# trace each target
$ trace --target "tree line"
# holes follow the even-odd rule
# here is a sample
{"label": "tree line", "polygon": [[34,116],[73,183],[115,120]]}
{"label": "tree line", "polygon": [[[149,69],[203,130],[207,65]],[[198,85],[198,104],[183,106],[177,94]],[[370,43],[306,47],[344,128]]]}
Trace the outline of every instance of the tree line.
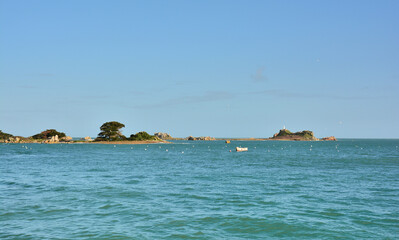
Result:
{"label": "tree line", "polygon": [[156,136],[151,135],[144,131],[139,132],[135,134],[131,134],[130,137],[127,137],[122,134],[120,129],[125,127],[125,125],[121,123],[114,121],[110,121],[112,122],[107,122],[103,124],[100,128],[101,132],[100,132],[95,140],[96,141],[136,141],[153,140],[157,140]]}
{"label": "tree line", "polygon": [[[112,122],[107,122],[103,124],[100,128],[100,132],[95,140],[96,141],[138,141],[155,140],[159,139],[153,135],[151,135],[144,131],[139,132],[135,134],[131,134],[130,137],[127,137],[122,134],[121,129],[125,127],[125,125],[116,121],[110,121]],[[45,140],[57,135],[60,138],[66,137],[66,133],[56,131],[55,129],[48,129],[30,137],[27,139]],[[6,140],[11,137],[15,137],[11,134],[5,133],[0,130],[0,140]]]}

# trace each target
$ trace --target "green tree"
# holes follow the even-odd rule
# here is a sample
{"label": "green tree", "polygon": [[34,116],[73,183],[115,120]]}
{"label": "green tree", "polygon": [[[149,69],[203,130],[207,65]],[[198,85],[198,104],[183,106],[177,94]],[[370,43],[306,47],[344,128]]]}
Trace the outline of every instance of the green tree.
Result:
{"label": "green tree", "polygon": [[58,135],[59,138],[65,137],[66,135],[65,133],[56,131],[55,129],[48,129],[38,134],[32,136],[33,139],[47,139],[52,137],[56,135]]}
{"label": "green tree", "polygon": [[98,141],[111,141],[126,140],[126,137],[121,133],[120,129],[125,127],[125,125],[121,123],[114,121],[110,122],[107,122],[103,124],[100,128],[101,131],[96,139]]}
{"label": "green tree", "polygon": [[136,141],[154,140],[156,140],[156,137],[147,133],[148,132],[143,131],[135,134],[130,135],[130,136],[129,140]]}

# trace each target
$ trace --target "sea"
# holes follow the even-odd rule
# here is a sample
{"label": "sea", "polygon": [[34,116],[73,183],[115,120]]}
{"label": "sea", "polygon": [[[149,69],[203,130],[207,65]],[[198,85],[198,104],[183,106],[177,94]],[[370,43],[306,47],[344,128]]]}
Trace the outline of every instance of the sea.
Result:
{"label": "sea", "polygon": [[[223,141],[174,141],[170,144],[127,145],[83,144],[0,144],[0,239],[399,239],[399,139],[338,139],[338,141],[303,142],[289,141],[232,141],[228,144]],[[248,152],[236,152],[235,147],[248,147]]]}

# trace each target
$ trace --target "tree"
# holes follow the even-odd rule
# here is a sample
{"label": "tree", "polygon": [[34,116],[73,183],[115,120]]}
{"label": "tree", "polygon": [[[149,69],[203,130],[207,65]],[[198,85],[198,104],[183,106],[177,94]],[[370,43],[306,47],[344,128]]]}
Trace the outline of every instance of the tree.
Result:
{"label": "tree", "polygon": [[125,127],[125,125],[121,123],[114,121],[110,122],[107,122],[103,124],[100,128],[101,131],[96,139],[98,141],[111,141],[126,140],[126,137],[121,133],[120,129]]}
{"label": "tree", "polygon": [[48,129],[38,134],[32,136],[33,139],[47,139],[52,137],[58,135],[59,138],[65,137],[66,135],[65,133],[56,131],[55,129]]}
{"label": "tree", "polygon": [[129,140],[136,141],[154,140],[156,140],[156,137],[147,133],[148,132],[143,131],[135,134],[130,135],[130,136]]}

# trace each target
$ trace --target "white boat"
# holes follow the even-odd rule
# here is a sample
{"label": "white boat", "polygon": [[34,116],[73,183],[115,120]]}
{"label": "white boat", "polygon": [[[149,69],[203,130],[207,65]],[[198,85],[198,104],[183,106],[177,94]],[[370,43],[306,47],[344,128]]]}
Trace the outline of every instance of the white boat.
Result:
{"label": "white boat", "polygon": [[239,152],[248,151],[248,148],[236,147],[236,151]]}

